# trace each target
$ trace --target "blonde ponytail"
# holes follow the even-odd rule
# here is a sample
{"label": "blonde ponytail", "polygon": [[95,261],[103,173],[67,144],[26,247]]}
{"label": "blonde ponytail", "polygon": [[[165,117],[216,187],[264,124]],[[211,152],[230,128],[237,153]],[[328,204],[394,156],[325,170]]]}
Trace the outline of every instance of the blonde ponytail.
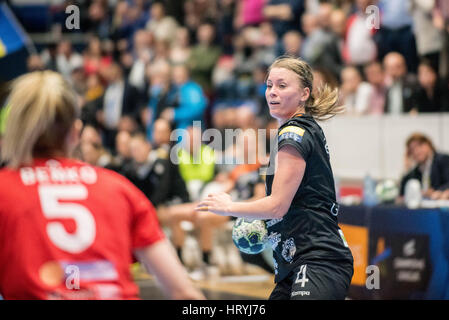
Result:
{"label": "blonde ponytail", "polygon": [[306,103],[305,109],[307,113],[311,114],[314,118],[320,121],[324,121],[329,119],[338,114],[344,112],[345,108],[338,105],[339,95],[337,88],[331,88],[329,85],[325,84],[322,87],[316,88],[316,98],[313,94]]}
{"label": "blonde ponytail", "polygon": [[23,164],[28,164],[32,162],[33,156],[38,155],[47,156],[56,151],[64,151],[66,138],[77,116],[76,99],[68,84],[59,73],[49,71],[37,71],[21,76],[13,82],[8,102],[10,109],[4,133],[1,151],[1,159],[7,163],[9,167],[16,168]]}

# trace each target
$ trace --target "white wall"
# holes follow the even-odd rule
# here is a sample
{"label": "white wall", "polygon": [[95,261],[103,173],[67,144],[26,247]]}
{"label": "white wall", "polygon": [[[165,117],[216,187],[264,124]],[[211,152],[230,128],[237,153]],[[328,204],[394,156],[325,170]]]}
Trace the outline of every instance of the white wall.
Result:
{"label": "white wall", "polygon": [[335,176],[344,179],[361,179],[368,173],[377,179],[386,178],[398,179],[402,176],[405,150],[405,143],[408,136],[415,132],[421,132],[429,136],[438,151],[449,153],[449,113],[441,114],[410,116],[411,115],[395,116],[390,115],[378,116],[352,117],[348,116],[337,116],[325,122],[320,123],[326,135],[331,155],[331,162]]}

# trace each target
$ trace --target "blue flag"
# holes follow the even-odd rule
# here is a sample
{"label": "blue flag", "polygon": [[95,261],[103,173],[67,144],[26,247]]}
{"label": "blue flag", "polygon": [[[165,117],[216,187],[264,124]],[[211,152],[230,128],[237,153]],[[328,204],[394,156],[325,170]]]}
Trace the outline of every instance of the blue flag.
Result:
{"label": "blue flag", "polygon": [[20,25],[7,5],[4,3],[0,5],[0,58],[17,51],[26,45],[29,40],[27,36]]}

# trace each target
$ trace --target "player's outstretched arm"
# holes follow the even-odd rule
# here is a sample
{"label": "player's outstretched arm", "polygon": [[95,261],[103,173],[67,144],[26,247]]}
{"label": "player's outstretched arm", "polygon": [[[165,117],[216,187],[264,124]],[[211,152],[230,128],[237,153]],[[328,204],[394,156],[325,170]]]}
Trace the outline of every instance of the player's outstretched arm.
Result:
{"label": "player's outstretched arm", "polygon": [[193,284],[184,268],[178,258],[173,248],[168,241],[165,239],[145,248],[136,250],[135,253],[138,258],[145,266],[150,273],[155,275],[163,290],[171,299],[187,300],[196,299],[205,299],[204,295]]}
{"label": "player's outstretched arm", "polygon": [[285,215],[302,180],[305,170],[306,162],[295,148],[289,145],[285,145],[277,154],[277,162],[278,164],[273,182],[271,195],[262,198],[254,201],[244,202],[233,202],[228,194],[224,193],[212,194],[198,204],[196,211],[209,211],[220,215],[240,217],[244,217],[252,219],[270,219],[281,218]]}

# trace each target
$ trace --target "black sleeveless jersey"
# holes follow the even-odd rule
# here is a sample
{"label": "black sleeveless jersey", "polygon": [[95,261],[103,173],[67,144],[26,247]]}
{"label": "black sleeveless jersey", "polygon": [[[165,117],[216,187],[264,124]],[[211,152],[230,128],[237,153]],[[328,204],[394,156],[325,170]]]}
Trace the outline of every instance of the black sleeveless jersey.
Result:
{"label": "black sleeveless jersey", "polygon": [[266,193],[270,195],[275,172],[275,158],[277,151],[286,145],[291,145],[297,150],[306,162],[306,166],[303,178],[287,212],[282,219],[272,219],[266,221],[269,233],[268,239],[273,249],[273,253],[275,269],[275,283],[283,280],[293,268],[308,261],[318,260],[333,263],[343,261],[353,263],[353,258],[342,232],[338,226],[337,218],[338,212],[333,175],[329,159],[329,153],[325,136],[321,128],[310,115],[299,114],[290,119],[278,129],[277,147],[273,148],[270,158],[270,165],[266,174]]}

